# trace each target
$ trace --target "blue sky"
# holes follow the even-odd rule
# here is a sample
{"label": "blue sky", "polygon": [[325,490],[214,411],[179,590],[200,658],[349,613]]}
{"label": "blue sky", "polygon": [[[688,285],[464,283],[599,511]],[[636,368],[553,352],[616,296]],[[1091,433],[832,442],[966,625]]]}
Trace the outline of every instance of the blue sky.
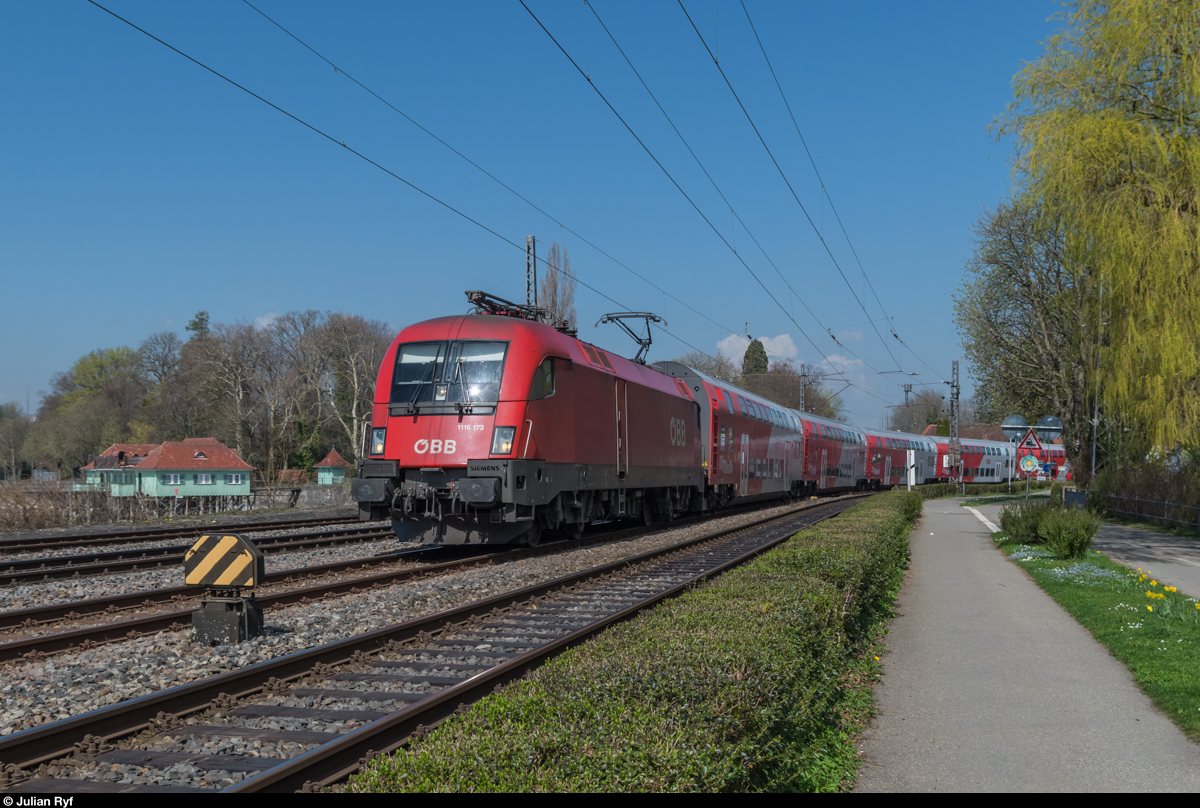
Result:
{"label": "blue sky", "polygon": [[[103,5],[334,138],[331,142],[83,0],[0,4],[1,130],[0,263],[8,347],[0,356],[0,400],[37,403],[51,376],[93,349],[136,344],[153,332],[182,329],[198,309],[220,322],[259,321],[296,308],[345,311],[403,326],[425,318],[464,311],[466,288],[523,299],[525,235],[563,244],[580,279],[619,302],[579,289],[580,337],[629,356],[636,350],[615,326],[592,327],[602,314],[621,308],[656,312],[668,320],[670,334],[656,333],[650,361],[735,346],[745,326],[782,356],[843,369],[856,386],[842,393],[856,422],[873,427],[902,396],[900,369],[940,389],[960,351],[950,295],[959,285],[975,219],[1008,192],[1010,143],[994,140],[987,127],[1011,99],[1011,78],[1057,27],[1053,1],[878,3],[745,2],[851,243],[842,236],[738,0],[683,3],[745,105],[808,216],[773,164],[677,2],[525,1],[738,254],[727,248],[519,2],[254,2],[259,8],[331,61],[571,229],[656,284],[648,285],[504,189],[357,86],[239,0],[181,3],[110,0]],[[749,229],[742,228],[673,132],[592,14],[595,9]],[[514,247],[342,148],[341,142],[521,247]],[[770,289],[767,294],[741,263],[739,255]],[[883,312],[908,347],[891,338]],[[973,388],[963,363],[964,396]]]}

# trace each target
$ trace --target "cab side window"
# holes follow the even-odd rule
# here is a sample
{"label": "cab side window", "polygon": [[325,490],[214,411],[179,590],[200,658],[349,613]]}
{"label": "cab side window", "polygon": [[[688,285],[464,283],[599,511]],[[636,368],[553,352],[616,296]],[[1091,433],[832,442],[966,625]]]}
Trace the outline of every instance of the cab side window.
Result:
{"label": "cab side window", "polygon": [[538,400],[552,396],[555,391],[555,385],[554,362],[553,358],[546,358],[535,371],[528,400]]}

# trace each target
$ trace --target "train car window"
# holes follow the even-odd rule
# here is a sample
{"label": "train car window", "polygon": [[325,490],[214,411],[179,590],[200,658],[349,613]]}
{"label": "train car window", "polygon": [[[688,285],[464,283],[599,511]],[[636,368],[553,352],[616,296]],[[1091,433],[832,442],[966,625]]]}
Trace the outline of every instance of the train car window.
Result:
{"label": "train car window", "polygon": [[553,396],[555,391],[554,360],[548,356],[535,371],[528,400],[539,400]]}
{"label": "train car window", "polygon": [[746,415],[746,403],[743,397],[739,395],[737,397],[739,404],[739,410],[741,415]]}
{"label": "train car window", "polygon": [[508,343],[499,341],[452,341],[402,344],[398,347],[392,381],[391,402],[397,404],[435,403],[440,404],[494,402],[498,401]]}

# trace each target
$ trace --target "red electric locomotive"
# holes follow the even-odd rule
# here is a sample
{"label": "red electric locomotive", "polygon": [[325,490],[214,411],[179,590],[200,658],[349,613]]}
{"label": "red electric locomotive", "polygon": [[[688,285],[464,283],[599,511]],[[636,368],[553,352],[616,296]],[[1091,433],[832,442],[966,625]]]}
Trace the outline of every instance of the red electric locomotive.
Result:
{"label": "red electric locomotive", "polygon": [[578,340],[572,334],[537,321],[535,311],[477,292],[467,293],[479,313],[430,320],[403,329],[385,355],[377,380],[368,452],[351,487],[362,519],[392,518],[398,538],[429,544],[502,543],[521,538],[535,546],[543,529],[564,528],[578,535],[589,522],[626,517],[667,518],[698,505],[705,484],[698,406],[682,382]]}

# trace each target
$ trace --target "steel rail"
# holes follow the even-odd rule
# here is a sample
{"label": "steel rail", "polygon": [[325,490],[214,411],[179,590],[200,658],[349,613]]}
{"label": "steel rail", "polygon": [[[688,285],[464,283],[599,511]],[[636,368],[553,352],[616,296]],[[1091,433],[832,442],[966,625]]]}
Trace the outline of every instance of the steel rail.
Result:
{"label": "steel rail", "polygon": [[[0,562],[0,585],[97,575],[159,567],[182,562],[191,545],[174,545],[166,547],[156,547],[115,551],[85,555],[40,558],[17,561]],[[265,553],[277,553],[389,538],[395,535],[390,527],[359,527],[321,533],[302,533],[249,539]],[[55,562],[67,562],[56,567]]]}
{"label": "steel rail", "polygon": [[84,534],[0,539],[0,553],[14,553],[27,551],[126,543],[162,539],[191,537],[219,531],[232,532],[249,532],[281,529],[314,527],[357,522],[357,517],[337,517],[333,518],[300,519],[222,524],[214,524],[165,529],[156,527],[102,534]]}

